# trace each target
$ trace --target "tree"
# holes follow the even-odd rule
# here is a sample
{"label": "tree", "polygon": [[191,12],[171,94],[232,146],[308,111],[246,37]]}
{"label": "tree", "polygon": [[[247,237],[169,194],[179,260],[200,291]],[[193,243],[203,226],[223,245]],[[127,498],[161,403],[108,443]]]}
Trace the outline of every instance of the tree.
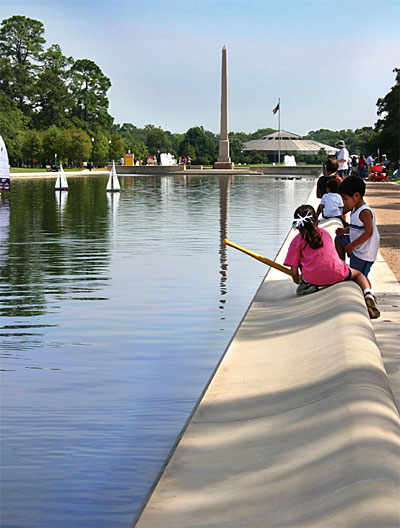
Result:
{"label": "tree", "polygon": [[164,132],[161,128],[157,128],[152,126],[152,128],[149,128],[146,137],[146,144],[148,148],[150,153],[156,153],[157,151],[164,152],[168,153],[171,149],[171,145],[167,137]]}
{"label": "tree", "polygon": [[38,77],[36,104],[39,110],[35,117],[35,123],[40,128],[49,126],[53,124],[61,127],[66,125],[72,108],[73,100],[72,95],[69,93],[67,84],[69,76],[69,69],[73,62],[72,57],[66,57],[62,54],[61,48],[56,44],[49,48],[42,56],[43,65],[40,73]]}
{"label": "tree", "polygon": [[70,130],[71,139],[69,156],[72,160],[81,164],[85,160],[89,160],[92,150],[92,143],[90,138],[86,132],[77,128],[75,128]]}
{"label": "tree", "polygon": [[100,68],[92,61],[85,58],[75,61],[71,69],[71,90],[74,100],[73,115],[77,118],[75,122],[77,123],[88,131],[98,126],[106,131],[111,129],[113,119],[108,113],[109,102],[106,94],[111,85],[110,79],[104,75]]}
{"label": "tree", "polygon": [[245,141],[251,140],[254,139],[258,139],[275,132],[275,129],[269,128],[261,128],[263,129],[258,129],[256,132],[249,134],[247,139]]}
{"label": "tree", "polygon": [[110,144],[107,135],[103,132],[99,131],[94,137],[93,145],[92,158],[94,162],[101,163],[108,161],[109,157],[109,150]]}
{"label": "tree", "polygon": [[[365,155],[368,149],[367,145],[368,145],[373,135],[373,131],[372,127],[364,127],[354,131],[349,129],[345,130],[334,131],[326,129],[320,129],[316,131],[310,131],[305,137],[331,146],[335,146],[339,140],[344,140],[349,151],[350,155],[355,154],[359,155],[361,154]],[[305,159],[312,159],[307,156]]]}
{"label": "tree", "polygon": [[125,153],[125,145],[123,139],[121,135],[117,133],[115,133],[111,135],[111,141],[109,151],[109,156],[111,160],[119,160]]}
{"label": "tree", "polygon": [[179,155],[189,155],[188,152],[189,146],[193,147],[192,154],[194,151],[194,156],[190,156],[195,164],[210,164],[217,158],[217,140],[215,135],[211,132],[205,131],[203,127],[193,127],[188,130],[185,135],[183,140],[180,145],[179,150]]}
{"label": "tree", "polygon": [[233,162],[237,163],[245,161],[245,157],[242,151],[243,143],[247,140],[243,139],[242,133],[229,133],[229,137],[230,155]]}
{"label": "tree", "polygon": [[60,162],[61,160],[65,163],[69,164],[73,157],[73,153],[72,138],[71,134],[73,129],[64,129],[61,131],[60,146]]}
{"label": "tree", "polygon": [[60,156],[62,152],[62,134],[60,129],[53,125],[44,132],[42,141],[43,157],[51,164],[57,160],[61,161]]}
{"label": "tree", "polygon": [[138,140],[144,143],[146,139],[147,130],[145,128],[141,129],[130,123],[124,123],[123,125],[119,125],[115,124],[112,128],[112,132],[121,134],[125,142],[127,143],[132,140]]}
{"label": "tree", "polygon": [[32,61],[40,61],[41,55],[43,51],[43,45],[45,41],[43,37],[44,29],[42,22],[24,16],[16,15],[3,21],[0,30],[0,54],[3,58],[0,64],[0,77],[2,79],[0,87],[17,102],[18,106],[21,110],[26,111],[30,105],[35,91],[35,79],[37,70],[37,66],[32,63]]}
{"label": "tree", "polygon": [[14,101],[8,96],[0,90],[0,131],[7,148],[9,159],[11,165],[16,165],[22,156],[21,148],[22,144],[22,137],[27,128],[28,119],[24,116],[23,112],[19,109]]}
{"label": "tree", "polygon": [[375,125],[375,129],[378,133],[377,142],[382,154],[386,153],[391,160],[400,160],[400,72],[400,68],[396,68],[392,71],[396,73],[396,83],[391,89],[385,97],[378,99],[377,104],[377,112],[380,117]]}
{"label": "tree", "polygon": [[38,131],[32,130],[27,130],[23,136],[21,148],[22,154],[25,159],[29,160],[32,166],[39,161],[42,155],[42,140],[41,136]]}
{"label": "tree", "polygon": [[125,142],[126,150],[130,150],[134,154],[136,159],[145,162],[146,158],[149,153],[148,149],[145,143],[142,141],[135,139],[133,139],[128,142]]}

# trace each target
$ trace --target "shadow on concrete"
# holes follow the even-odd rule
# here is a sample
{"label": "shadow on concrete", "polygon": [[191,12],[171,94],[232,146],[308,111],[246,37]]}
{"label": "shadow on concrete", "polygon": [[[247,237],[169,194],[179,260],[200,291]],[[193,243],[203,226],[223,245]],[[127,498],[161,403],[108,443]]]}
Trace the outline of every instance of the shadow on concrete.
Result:
{"label": "shadow on concrete", "polygon": [[141,527],[247,527],[251,528],[316,527],[395,527],[400,525],[399,495],[400,476],[399,457],[399,417],[360,290],[354,283],[339,284],[307,297],[293,297],[293,287],[288,280],[278,280],[261,287],[251,307],[199,405],[137,525]]}

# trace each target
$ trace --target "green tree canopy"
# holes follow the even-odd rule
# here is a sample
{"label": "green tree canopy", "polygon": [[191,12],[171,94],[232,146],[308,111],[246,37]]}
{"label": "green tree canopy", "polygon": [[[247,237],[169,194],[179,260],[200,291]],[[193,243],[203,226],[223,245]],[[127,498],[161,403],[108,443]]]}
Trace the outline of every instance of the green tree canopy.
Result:
{"label": "green tree canopy", "polygon": [[92,150],[92,143],[91,139],[86,132],[77,128],[73,128],[70,132],[69,159],[77,163],[81,164],[84,160],[88,160],[90,158]]}
{"label": "green tree canopy", "polygon": [[154,128],[149,128],[146,137],[146,144],[150,153],[154,154],[158,151],[168,153],[171,149],[171,145],[164,131],[160,128],[152,127]]}
{"label": "green tree canopy", "polygon": [[22,144],[22,136],[27,128],[28,120],[17,106],[15,102],[8,96],[4,92],[0,90],[0,131],[7,148],[10,164],[16,165],[22,156],[21,148]]}
{"label": "green tree canopy", "polygon": [[61,127],[67,125],[69,116],[73,103],[73,98],[68,89],[69,70],[73,62],[72,57],[65,57],[62,53],[61,48],[56,44],[49,48],[42,56],[42,67],[38,77],[36,102],[37,112],[34,119],[38,127],[46,127],[54,124]]}
{"label": "green tree canopy", "polygon": [[0,32],[0,54],[3,58],[0,64],[0,77],[3,79],[0,86],[3,90],[17,102],[18,106],[21,110],[27,110],[35,92],[35,80],[38,67],[31,61],[40,61],[45,41],[43,37],[44,29],[42,22],[23,16],[17,15],[2,21]]}
{"label": "green tree canopy", "polygon": [[217,157],[217,138],[211,131],[205,131],[203,127],[191,127],[186,133],[183,140],[180,145],[179,150],[179,154],[189,156],[189,147],[191,147],[190,152],[194,152],[194,156],[191,156],[193,163],[200,164],[209,164],[214,162]]}
{"label": "green tree canopy", "polygon": [[89,130],[98,126],[106,130],[111,128],[113,119],[108,112],[109,101],[106,94],[111,85],[110,79],[104,75],[99,66],[89,59],[78,59],[73,65],[71,69],[71,90],[74,100],[73,115],[77,118],[77,122],[83,128]]}
{"label": "green tree canopy", "polygon": [[119,160],[125,153],[125,145],[123,139],[121,135],[117,133],[113,133],[111,136],[111,140],[109,152],[109,156],[111,160]]}
{"label": "green tree canopy", "polygon": [[39,162],[41,158],[42,154],[42,139],[40,133],[34,130],[27,130],[23,136],[22,143],[21,147],[22,155],[25,159],[29,160],[32,167],[35,162]]}
{"label": "green tree canopy", "polygon": [[57,157],[60,161],[60,155],[62,152],[62,135],[61,130],[54,125],[53,125],[45,131],[43,135],[42,142],[43,156],[45,160],[51,164],[57,161]]}
{"label": "green tree canopy", "polygon": [[109,160],[109,150],[110,144],[107,135],[103,132],[99,130],[94,136],[92,144],[93,148],[92,153],[92,157],[93,161],[97,163],[101,162],[105,162]]}
{"label": "green tree canopy", "polygon": [[310,131],[305,137],[331,146],[335,146],[339,140],[344,140],[349,151],[350,155],[355,154],[359,155],[362,154],[367,155],[368,145],[374,132],[372,127],[364,127],[354,131],[350,129],[335,131],[327,129],[321,129],[314,131]]}
{"label": "green tree canopy", "polygon": [[391,89],[385,97],[378,99],[377,104],[377,112],[380,117],[376,123],[375,128],[378,133],[378,138],[374,139],[381,150],[381,154],[386,153],[391,160],[400,160],[400,68],[395,68],[394,71],[396,75],[396,83]]}
{"label": "green tree canopy", "polygon": [[137,139],[133,139],[127,142],[125,140],[126,151],[130,150],[133,154],[134,153],[137,160],[145,161],[147,156],[149,153],[148,149],[145,143],[144,142]]}

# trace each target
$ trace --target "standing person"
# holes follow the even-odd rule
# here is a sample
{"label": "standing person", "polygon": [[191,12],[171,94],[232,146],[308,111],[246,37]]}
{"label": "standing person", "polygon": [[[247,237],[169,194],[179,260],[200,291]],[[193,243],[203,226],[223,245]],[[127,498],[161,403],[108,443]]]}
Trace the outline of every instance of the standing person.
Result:
{"label": "standing person", "polygon": [[364,178],[366,163],[365,159],[363,155],[361,155],[358,162],[358,166],[357,168],[359,177]]}
{"label": "standing person", "polygon": [[358,162],[358,157],[355,155],[353,155],[351,159],[351,170],[350,175],[356,176],[355,175],[357,174]]}
{"label": "standing person", "polygon": [[369,155],[366,160],[367,167],[368,171],[368,180],[370,180],[370,182],[373,178],[372,170],[372,166],[374,165],[375,161],[372,154],[369,154]]}
{"label": "standing person", "polygon": [[341,140],[337,142],[336,146],[340,149],[337,155],[337,159],[339,163],[338,175],[343,178],[344,178],[348,175],[349,163],[349,152],[345,145],[345,141]]}
{"label": "standing person", "polygon": [[364,202],[365,187],[366,188],[364,180],[357,177],[348,177],[339,187],[339,192],[343,198],[344,206],[344,212],[351,211],[350,226],[343,228],[338,228],[336,231],[335,245],[339,256],[344,262],[346,253],[350,256],[350,266],[362,272],[366,278],[373,264],[376,259],[379,247],[380,237],[376,224],[375,214],[371,208]]}
{"label": "standing person", "polygon": [[387,154],[383,154],[382,161],[382,166],[384,167],[384,171],[387,175],[389,169],[390,163],[386,155]]}
{"label": "standing person", "polygon": [[[355,281],[362,289],[370,318],[374,319],[379,317],[380,313],[366,277],[359,271],[349,267],[339,258],[329,232],[317,226],[317,217],[312,205],[303,205],[295,210],[293,226],[300,231],[290,244],[284,265],[291,267],[291,275],[294,282],[301,285],[296,290],[297,295],[306,293],[307,284],[317,289],[319,285],[330,285],[349,280]],[[305,280],[300,281],[300,270]],[[301,292],[302,284],[306,285]]]}

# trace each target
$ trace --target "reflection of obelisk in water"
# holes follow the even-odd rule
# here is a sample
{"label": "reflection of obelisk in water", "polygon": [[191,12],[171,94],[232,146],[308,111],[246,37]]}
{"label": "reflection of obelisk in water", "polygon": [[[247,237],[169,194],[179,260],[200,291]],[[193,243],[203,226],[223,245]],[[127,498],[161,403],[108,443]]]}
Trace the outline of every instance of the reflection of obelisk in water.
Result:
{"label": "reflection of obelisk in water", "polygon": [[229,154],[228,124],[228,106],[227,83],[227,51],[225,45],[222,49],[222,61],[221,84],[221,121],[220,130],[219,153],[217,162],[214,163],[214,169],[233,169],[234,165],[231,161]]}
{"label": "reflection of obelisk in water", "polygon": [[[219,176],[220,202],[220,247],[219,251],[220,259],[220,291],[221,297],[227,294],[227,289],[226,284],[227,280],[227,270],[228,266],[227,261],[227,247],[222,242],[224,238],[227,238],[228,202],[229,204],[229,186],[231,177],[227,175],[225,176]],[[223,311],[226,300],[221,298],[219,302],[219,308]]]}

